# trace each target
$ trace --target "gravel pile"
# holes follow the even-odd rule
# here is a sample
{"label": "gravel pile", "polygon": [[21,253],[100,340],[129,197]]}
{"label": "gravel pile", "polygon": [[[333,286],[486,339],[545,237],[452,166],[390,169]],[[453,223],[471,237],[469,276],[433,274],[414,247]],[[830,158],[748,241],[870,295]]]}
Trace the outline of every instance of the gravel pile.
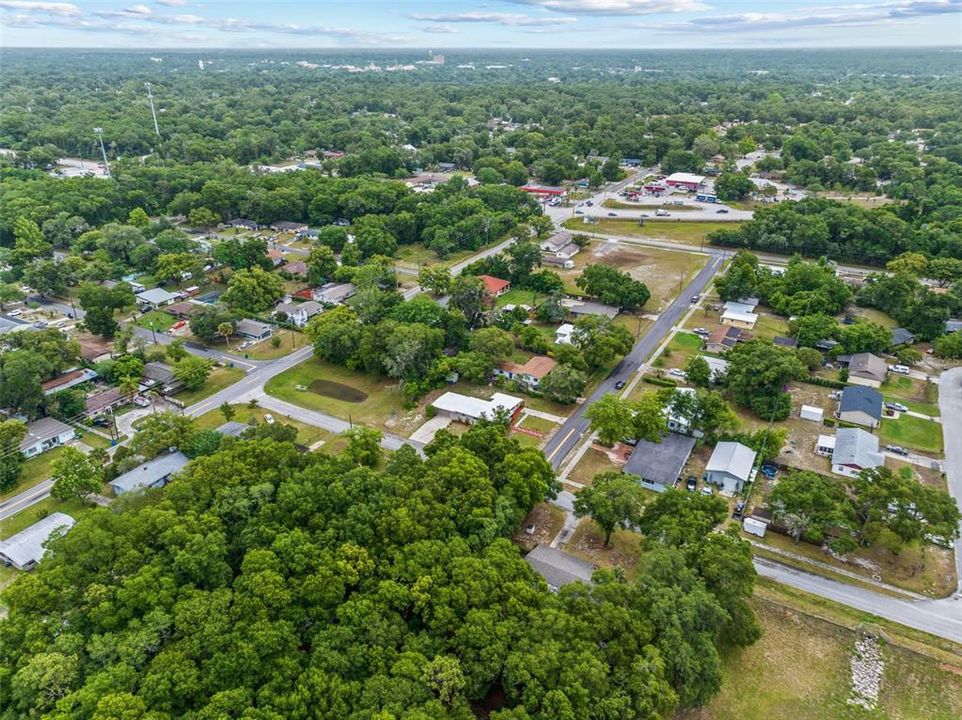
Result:
{"label": "gravel pile", "polygon": [[880,690],[884,667],[877,639],[870,635],[862,635],[857,639],[851,661],[851,674],[852,694],[848,701],[849,704],[860,706],[867,710],[873,710],[876,706]]}

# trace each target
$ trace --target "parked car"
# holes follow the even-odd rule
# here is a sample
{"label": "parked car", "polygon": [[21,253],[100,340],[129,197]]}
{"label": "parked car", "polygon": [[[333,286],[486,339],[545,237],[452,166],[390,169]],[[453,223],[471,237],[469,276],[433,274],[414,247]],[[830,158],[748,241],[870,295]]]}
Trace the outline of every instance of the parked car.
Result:
{"label": "parked car", "polygon": [[684,371],[678,368],[673,368],[669,370],[669,374],[678,377],[684,378],[686,375]]}
{"label": "parked car", "polygon": [[716,209],[716,214],[726,214],[730,211],[726,208],[721,208],[717,210]]}
{"label": "parked car", "polygon": [[585,202],[586,206],[591,207],[593,206],[593,201],[589,200]]}
{"label": "parked car", "polygon": [[713,494],[713,490],[710,486],[706,485],[703,485],[700,492],[704,495],[711,495]]}
{"label": "parked car", "polygon": [[265,422],[269,425],[271,425],[275,423],[275,421],[274,417],[270,414],[265,414],[264,418]]}
{"label": "parked car", "polygon": [[732,518],[737,519],[742,519],[746,505],[746,500],[739,500],[735,506],[732,514]]}
{"label": "parked car", "polygon": [[889,367],[890,372],[891,371],[898,374],[908,375],[910,372],[910,368],[905,365],[893,365]]}
{"label": "parked car", "polygon": [[900,446],[894,445],[886,445],[885,448],[888,451],[899,455],[906,456],[909,454],[908,450]]}
{"label": "parked car", "polygon": [[625,385],[625,381],[620,380],[615,382],[615,389],[618,390],[622,389]]}
{"label": "parked car", "polygon": [[6,314],[11,317],[16,317],[21,315],[22,313],[22,309],[15,309],[8,311]]}
{"label": "parked car", "polygon": [[575,214],[579,215],[583,215],[585,213],[581,210],[575,210]]}
{"label": "parked car", "polygon": [[695,476],[688,476],[686,483],[686,487],[687,491],[692,492],[696,490],[697,480]]}
{"label": "parked car", "polygon": [[706,337],[710,335],[710,331],[702,327],[698,327],[693,330],[694,333],[700,336],[704,336]]}
{"label": "parked car", "polygon": [[150,401],[146,398],[142,396],[135,396],[132,401],[135,406],[142,407],[146,407],[150,406]]}
{"label": "parked car", "polygon": [[606,214],[610,217],[617,217],[617,213],[613,212],[609,212]]}
{"label": "parked car", "polygon": [[885,407],[890,410],[898,412],[907,412],[908,408],[903,404],[896,402],[886,402]]}

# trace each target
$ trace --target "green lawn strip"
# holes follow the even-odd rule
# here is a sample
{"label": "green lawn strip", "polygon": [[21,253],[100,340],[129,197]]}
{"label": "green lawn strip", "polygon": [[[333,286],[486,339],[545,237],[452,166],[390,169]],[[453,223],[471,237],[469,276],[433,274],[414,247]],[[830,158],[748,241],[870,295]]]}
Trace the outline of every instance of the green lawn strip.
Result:
{"label": "green lawn strip", "polygon": [[280,338],[280,344],[275,348],[270,337],[242,350],[236,347],[232,347],[229,352],[240,357],[256,360],[273,360],[288,355],[294,350],[303,347],[309,343],[308,338],[300,332],[281,328],[276,328],[274,336]]}
{"label": "green lawn strip", "polygon": [[166,332],[178,321],[175,317],[168,313],[158,310],[152,310],[137,319],[137,325],[143,328],[150,329],[152,328],[158,332]]}
{"label": "green lawn strip", "polygon": [[92,448],[107,448],[111,446],[111,440],[92,431],[84,431],[77,429],[76,434],[77,439]]}
{"label": "green lawn strip", "polygon": [[936,422],[902,414],[898,419],[892,419],[884,418],[881,424],[879,436],[883,444],[892,444],[899,445],[929,453],[941,454],[943,447],[943,437],[942,426]]}
{"label": "green lawn strip", "polygon": [[920,413],[932,417],[940,417],[940,410],[937,404],[921,402],[893,396],[884,396],[885,402],[897,402],[903,404],[911,411]]}
{"label": "green lawn strip", "polygon": [[[309,446],[320,440],[329,441],[334,437],[331,433],[311,425],[293,419],[286,415],[258,407],[251,408],[244,404],[235,404],[231,406],[236,411],[233,421],[248,424],[261,423],[265,422],[265,415],[271,414],[278,423],[294,426],[298,431],[297,442],[303,445]],[[218,408],[211,410],[195,419],[196,426],[200,429],[214,429],[227,422]]]}
{"label": "green lawn strip", "polygon": [[496,298],[496,307],[500,308],[510,304],[519,305],[523,304],[534,308],[547,296],[529,290],[513,289]]}
{"label": "green lawn strip", "polygon": [[528,429],[537,431],[547,435],[551,434],[558,429],[559,425],[543,418],[531,415],[527,415],[520,426]]}
{"label": "green lawn strip", "polygon": [[[409,435],[424,419],[418,411],[405,409],[403,395],[396,383],[388,379],[376,378],[363,373],[322,361],[316,358],[311,358],[271,378],[265,385],[265,391],[269,394],[289,402],[359,424],[404,436]],[[312,383],[317,380],[324,380],[341,384],[366,394],[367,398],[360,402],[351,402],[309,390]]]}
{"label": "green lawn strip", "polygon": [[54,512],[62,512],[76,519],[95,508],[95,505],[74,500],[64,501],[49,497],[0,522],[0,539],[6,539],[26,528]]}
{"label": "green lawn strip", "polygon": [[52,464],[63,452],[63,447],[58,447],[47,451],[36,457],[25,461],[21,467],[21,472],[16,485],[11,489],[0,495],[0,502],[29,489],[52,476]]}
{"label": "green lawn strip", "polygon": [[541,446],[545,439],[530,435],[526,433],[511,431],[511,437],[519,441],[522,447],[529,447],[537,449]]}
{"label": "green lawn strip", "polygon": [[187,406],[194,404],[214,394],[240,380],[246,373],[238,367],[218,367],[213,370],[203,386],[196,390],[190,391],[185,390],[177,393],[174,397],[182,402]]}
{"label": "green lawn strip", "polygon": [[584,223],[581,216],[564,221],[564,226],[573,231],[606,235],[646,238],[686,244],[699,244],[713,231],[723,229],[737,229],[741,223],[735,222],[656,220],[647,218],[644,225],[639,225],[637,219],[611,219],[601,218],[595,224]]}
{"label": "green lawn strip", "polygon": [[606,199],[602,204],[603,207],[611,209],[640,210],[647,210],[668,209],[672,212],[690,212],[700,209],[694,206],[671,206],[660,203],[641,203],[629,202],[611,199]]}

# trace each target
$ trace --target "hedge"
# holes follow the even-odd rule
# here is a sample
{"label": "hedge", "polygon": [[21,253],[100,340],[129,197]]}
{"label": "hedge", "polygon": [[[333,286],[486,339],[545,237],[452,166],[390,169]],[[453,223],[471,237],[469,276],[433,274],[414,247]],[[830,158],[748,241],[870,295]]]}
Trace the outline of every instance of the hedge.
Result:
{"label": "hedge", "polygon": [[840,381],[814,376],[810,376],[803,381],[818,386],[836,389],[843,389],[847,387],[846,383]]}
{"label": "hedge", "polygon": [[644,382],[663,387],[677,387],[677,383],[673,380],[661,378],[653,376],[644,376]]}

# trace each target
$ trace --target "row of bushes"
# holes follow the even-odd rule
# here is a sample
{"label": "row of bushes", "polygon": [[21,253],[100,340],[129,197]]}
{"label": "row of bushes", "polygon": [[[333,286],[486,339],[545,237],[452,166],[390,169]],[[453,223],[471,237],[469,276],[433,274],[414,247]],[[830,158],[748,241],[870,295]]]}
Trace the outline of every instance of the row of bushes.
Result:
{"label": "row of bushes", "polygon": [[843,389],[847,386],[846,383],[836,380],[811,375],[803,381],[810,384],[835,389]]}

